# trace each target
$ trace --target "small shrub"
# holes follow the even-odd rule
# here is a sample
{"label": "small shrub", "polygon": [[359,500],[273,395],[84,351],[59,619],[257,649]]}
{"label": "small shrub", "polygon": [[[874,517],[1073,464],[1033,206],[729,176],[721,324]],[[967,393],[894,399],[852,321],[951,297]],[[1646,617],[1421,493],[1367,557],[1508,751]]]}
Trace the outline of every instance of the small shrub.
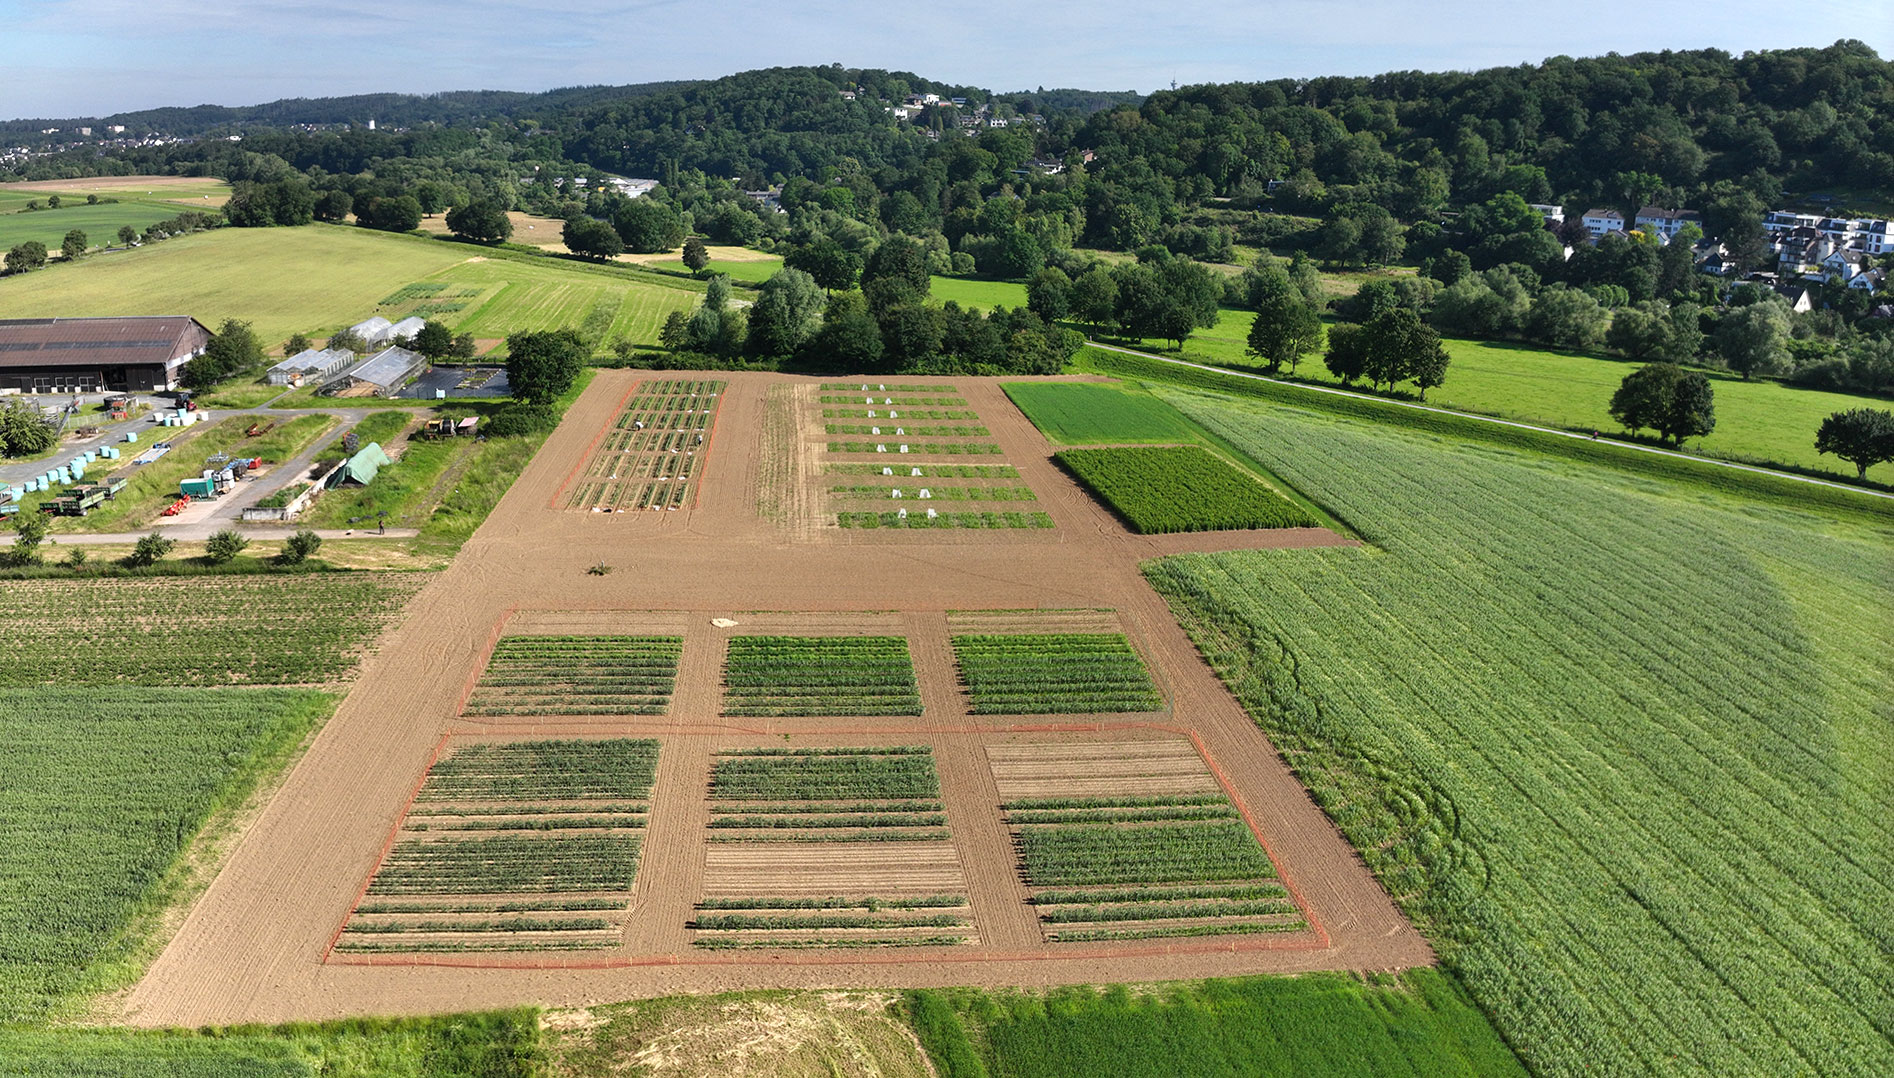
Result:
{"label": "small shrub", "polygon": [[229,561],[249,546],[249,540],[233,529],[227,528],[214,533],[206,543],[206,559],[215,564],[221,564]]}
{"label": "small shrub", "polygon": [[87,560],[87,551],[82,548],[74,547],[68,551],[64,564],[67,569],[77,570],[82,569]]}
{"label": "small shrub", "polygon": [[322,544],[322,537],[310,529],[301,529],[287,539],[277,557],[279,563],[287,565],[299,564],[315,554]]}
{"label": "small shrub", "polygon": [[174,541],[156,531],[139,538],[132,552],[124,559],[127,565],[133,567],[142,567],[152,565],[167,555],[174,548]]}
{"label": "small shrub", "polygon": [[540,405],[512,404],[497,410],[483,426],[481,431],[491,438],[513,437],[539,433],[550,430],[557,424],[558,416],[550,406]]}

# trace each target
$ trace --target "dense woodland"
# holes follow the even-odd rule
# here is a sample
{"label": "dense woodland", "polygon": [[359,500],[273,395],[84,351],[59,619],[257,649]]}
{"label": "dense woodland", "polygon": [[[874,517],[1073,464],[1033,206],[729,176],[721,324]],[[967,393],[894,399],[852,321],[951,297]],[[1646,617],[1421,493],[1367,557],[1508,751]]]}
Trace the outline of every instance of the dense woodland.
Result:
{"label": "dense woodland", "polygon": [[[1736,289],[1695,272],[1686,247],[1628,238],[1586,246],[1574,218],[1593,205],[1632,214],[1642,204],[1694,209],[1740,269],[1765,268],[1771,256],[1759,225],[1765,209],[1788,205],[1887,212],[1894,199],[1894,69],[1863,43],[1732,55],[1717,50],[1611,55],[1461,73],[1421,73],[1195,86],[1138,97],[1067,90],[999,95],[898,72],[821,67],[758,70],[706,82],[514,95],[489,93],[299,101],[228,111],[208,134],[241,129],[241,141],[212,137],[138,148],[83,148],[30,161],[25,176],[150,172],[217,175],[238,185],[227,217],[239,225],[292,225],[322,218],[406,231],[424,215],[458,209],[465,239],[503,242],[502,209],[522,208],[568,220],[567,244],[580,255],[675,249],[687,235],[778,250],[827,290],[849,289],[888,236],[910,237],[931,272],[1033,281],[1052,268],[1035,313],[1130,336],[1181,339],[1203,321],[1186,271],[1165,264],[1249,262],[1258,248],[1334,267],[1412,264],[1420,275],[1338,313],[1363,324],[1391,302],[1447,333],[1516,339],[1799,377],[1817,384],[1879,391],[1894,385],[1894,366],[1866,291],[1816,290],[1817,312],[1796,315],[1768,288]],[[1132,302],[1058,303],[1060,289],[1103,272],[1119,294],[1147,283],[1099,268],[1087,249],[1136,252],[1148,276],[1170,280],[1171,310],[1155,313]],[[209,107],[138,115],[151,124],[206,125],[221,118]],[[608,174],[652,177],[662,186],[634,202],[602,183]],[[290,126],[370,112],[382,129],[304,130]],[[960,100],[897,117],[886,107],[919,92]],[[1221,302],[1252,307],[1260,291],[1254,280],[1226,279]],[[1563,230],[1549,229],[1528,203],[1560,203],[1569,215]],[[744,192],[775,189],[782,213]],[[912,355],[897,343],[884,323],[884,353]]]}

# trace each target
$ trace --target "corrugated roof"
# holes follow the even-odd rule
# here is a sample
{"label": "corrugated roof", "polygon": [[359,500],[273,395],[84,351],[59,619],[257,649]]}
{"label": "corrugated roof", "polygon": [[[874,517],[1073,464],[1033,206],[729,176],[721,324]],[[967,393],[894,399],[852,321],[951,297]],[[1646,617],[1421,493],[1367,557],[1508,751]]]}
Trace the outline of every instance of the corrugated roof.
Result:
{"label": "corrugated roof", "polygon": [[0,366],[117,366],[134,364],[168,365],[199,352],[212,336],[208,329],[189,316],[141,316],[137,317],[19,319],[0,320]]}
{"label": "corrugated roof", "polygon": [[348,377],[386,387],[394,386],[405,379],[426,362],[425,357],[403,348],[392,347],[375,354],[348,373]]}

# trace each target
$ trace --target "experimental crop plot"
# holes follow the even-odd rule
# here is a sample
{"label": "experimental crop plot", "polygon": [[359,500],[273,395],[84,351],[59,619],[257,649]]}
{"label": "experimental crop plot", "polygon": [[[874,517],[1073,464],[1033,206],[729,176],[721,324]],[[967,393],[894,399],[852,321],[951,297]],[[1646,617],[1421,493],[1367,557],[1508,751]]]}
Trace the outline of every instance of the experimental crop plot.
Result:
{"label": "experimental crop plot", "polygon": [[1054,456],[1084,487],[1114,511],[1137,532],[1144,534],[1262,528],[1313,527],[1319,523],[1306,510],[1221,458],[1197,446],[1065,450]]}
{"label": "experimental crop plot", "polygon": [[717,753],[712,769],[705,891],[692,924],[695,946],[712,949],[763,948],[793,949],[940,946],[975,942],[964,876],[949,838],[931,749],[917,745],[878,748],[740,749]]}
{"label": "experimental crop plot", "polygon": [[814,430],[818,410],[823,437],[824,484],[835,523],[847,529],[1042,529],[1054,526],[1049,515],[1033,508],[1037,495],[1025,484],[982,482],[978,480],[1018,480],[1018,470],[1000,459],[1004,452],[978,414],[952,386],[924,384],[896,385],[862,382],[823,384],[816,409],[810,408],[807,429]]}
{"label": "experimental crop plot", "polygon": [[740,636],[729,639],[725,662],[723,715],[781,717],[791,716],[920,715],[923,709],[906,639],[894,636],[799,637],[795,636]]}
{"label": "experimental crop plot", "polygon": [[668,710],[682,647],[680,636],[510,636],[500,639],[463,712],[469,716],[558,715],[657,715]]}
{"label": "experimental crop plot", "polygon": [[630,397],[568,487],[565,508],[598,512],[641,510],[676,510],[691,505],[726,383],[722,381],[669,379],[642,385]]}
{"label": "experimental crop plot", "polygon": [[521,741],[464,745],[435,764],[335,946],[339,953],[543,951],[615,947],[623,925],[641,845],[658,754],[654,739]]}
{"label": "experimental crop plot", "polygon": [[973,714],[1077,714],[1161,711],[1165,704],[1143,663],[1124,635],[1115,633],[955,634],[951,643]]}
{"label": "experimental crop plot", "polygon": [[1184,741],[991,745],[986,751],[1033,903],[1049,943],[1237,935],[1298,931],[1307,925],[1271,860],[1194,748]]}

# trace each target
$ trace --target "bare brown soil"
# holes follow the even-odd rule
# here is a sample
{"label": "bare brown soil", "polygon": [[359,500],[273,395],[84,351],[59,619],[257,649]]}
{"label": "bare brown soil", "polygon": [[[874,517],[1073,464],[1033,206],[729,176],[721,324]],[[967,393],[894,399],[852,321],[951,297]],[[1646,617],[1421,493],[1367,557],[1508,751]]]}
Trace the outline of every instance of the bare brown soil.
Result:
{"label": "bare brown soil", "polygon": [[[598,514],[562,512],[547,504],[637,376],[603,372],[450,568],[434,579],[370,660],[352,691],[128,1000],[126,1019],[141,1025],[188,1025],[457,1010],[531,1002],[557,1006],[694,991],[806,986],[1037,985],[1328,969],[1386,970],[1431,962],[1432,955],[1199,655],[1137,570],[1140,559],[1187,550],[1338,545],[1349,541],[1322,529],[1149,537],[1130,535],[1050,463],[1050,447],[989,379],[953,380],[1057,527],[1043,530],[855,531],[809,526],[793,512],[758,513],[764,482],[781,483],[780,461],[766,460],[765,400],[772,386],[815,383],[777,375],[731,374],[695,505],[674,513]],[[655,736],[663,742],[641,860],[620,945],[602,955],[430,956],[431,965],[325,962],[332,941],[383,854],[445,733],[463,736]],[[707,858],[746,850],[707,843],[710,754],[723,746],[929,744],[935,753],[946,817],[979,942],[973,946],[836,952],[693,952],[687,925],[711,878]],[[996,746],[1067,741],[1146,742],[1188,740],[1267,847],[1312,928],[1276,937],[1045,946],[1016,866],[989,755]],[[1106,610],[1139,648],[1173,708],[1168,716],[1057,722],[967,716],[952,660],[949,611]],[[460,706],[502,630],[586,624],[639,633],[683,621],[686,648],[669,715],[639,719],[537,717],[529,723],[482,725],[459,718]],[[726,636],[781,625],[866,632],[892,626],[909,640],[926,711],[915,719],[719,719],[718,662]],[[860,856],[886,856],[888,843],[860,843]],[[606,577],[585,572],[601,560],[618,569]],[[748,846],[780,861],[782,844]],[[826,843],[823,856],[851,853]]]}

